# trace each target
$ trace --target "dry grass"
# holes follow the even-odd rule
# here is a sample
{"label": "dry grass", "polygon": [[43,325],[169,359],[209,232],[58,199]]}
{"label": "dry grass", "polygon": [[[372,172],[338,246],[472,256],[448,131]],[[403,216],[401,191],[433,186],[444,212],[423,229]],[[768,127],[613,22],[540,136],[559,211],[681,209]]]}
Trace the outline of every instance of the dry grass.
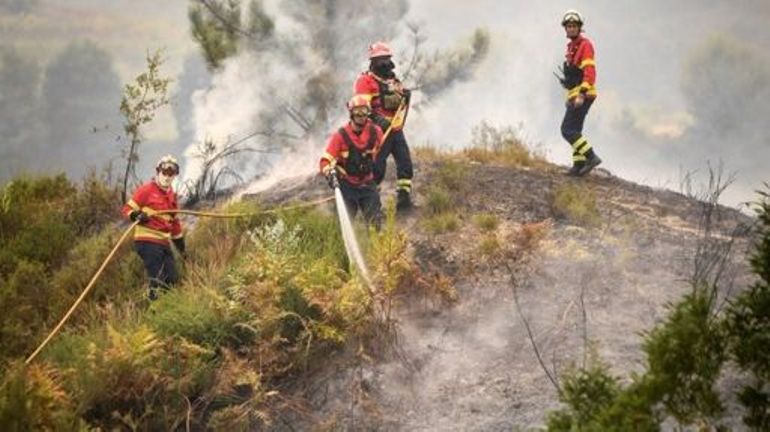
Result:
{"label": "dry grass", "polygon": [[462,154],[468,159],[475,162],[486,164],[493,164],[514,167],[544,167],[547,163],[543,155],[533,151],[520,137],[520,132],[511,127],[494,127],[483,121],[479,126],[474,127],[471,147],[463,150]]}
{"label": "dry grass", "polygon": [[555,189],[552,201],[552,208],[553,212],[557,217],[564,218],[574,223],[587,227],[598,227],[603,222],[597,208],[597,203],[595,194],[590,187],[581,183],[567,183],[560,186]]}
{"label": "dry grass", "polygon": [[489,233],[497,229],[500,223],[499,219],[496,215],[489,213],[481,213],[474,215],[473,220],[474,224],[484,233]]}

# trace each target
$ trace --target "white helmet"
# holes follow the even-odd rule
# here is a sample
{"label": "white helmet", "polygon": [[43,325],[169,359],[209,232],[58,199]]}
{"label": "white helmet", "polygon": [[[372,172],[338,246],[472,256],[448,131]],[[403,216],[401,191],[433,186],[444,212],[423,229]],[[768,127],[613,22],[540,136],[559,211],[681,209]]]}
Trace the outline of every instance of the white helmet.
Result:
{"label": "white helmet", "polygon": [[179,173],[179,164],[176,158],[169,154],[164,156],[160,158],[156,165],[156,170],[160,170],[165,169],[170,167],[174,167],[177,173]]}
{"label": "white helmet", "polygon": [[564,13],[561,25],[564,26],[569,23],[575,23],[582,27],[584,22],[582,16],[578,11],[574,10],[569,10]]}

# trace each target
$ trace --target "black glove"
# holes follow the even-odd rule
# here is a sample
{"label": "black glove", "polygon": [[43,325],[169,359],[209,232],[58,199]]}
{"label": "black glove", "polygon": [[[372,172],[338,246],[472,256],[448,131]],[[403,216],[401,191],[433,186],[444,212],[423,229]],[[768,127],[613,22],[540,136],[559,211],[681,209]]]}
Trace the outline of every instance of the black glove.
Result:
{"label": "black glove", "polygon": [[186,247],[184,237],[173,239],[172,239],[174,246],[180,254],[184,257],[186,257]]}
{"label": "black glove", "polygon": [[129,215],[130,220],[136,222],[137,220],[140,224],[144,224],[150,221],[150,217],[147,214],[140,210],[133,210]]}
{"label": "black glove", "polygon": [[331,189],[334,189],[339,186],[339,184],[336,170],[332,169],[330,169],[325,175],[327,183]]}

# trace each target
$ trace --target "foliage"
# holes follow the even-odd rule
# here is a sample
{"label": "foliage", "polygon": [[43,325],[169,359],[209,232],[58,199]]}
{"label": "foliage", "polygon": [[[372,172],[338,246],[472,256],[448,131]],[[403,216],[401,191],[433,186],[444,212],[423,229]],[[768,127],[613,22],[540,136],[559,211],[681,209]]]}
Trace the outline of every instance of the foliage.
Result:
{"label": "foliage", "polygon": [[141,128],[152,121],[159,109],[169,104],[168,89],[171,79],[162,77],[160,73],[160,67],[163,62],[160,50],[146,56],[147,70],[139,74],[133,83],[126,84],[123,93],[120,104],[120,111],[124,118],[123,129],[128,139],[128,148],[125,153],[126,161],[126,168],[123,178],[123,186],[121,192],[121,198],[124,203],[127,199],[127,195],[129,176],[136,180],[135,166],[139,158],[139,146],[142,141]]}
{"label": "foliage", "polygon": [[581,225],[589,227],[595,227],[601,224],[601,217],[598,211],[595,193],[589,186],[581,184],[571,183],[566,183],[557,187],[554,192],[552,199],[552,211],[557,217],[564,218]]}
{"label": "foliage", "polygon": [[83,426],[81,420],[74,414],[72,397],[62,388],[61,379],[56,370],[44,365],[34,365],[25,366],[18,361],[8,367],[0,384],[0,422],[5,430],[12,431],[54,430],[69,431],[81,430]]}
{"label": "foliage", "polygon": [[741,369],[750,372],[755,383],[744,387],[739,394],[739,399],[747,411],[744,417],[746,424],[757,430],[763,430],[770,426],[770,395],[767,390],[770,385],[770,356],[767,347],[770,342],[770,201],[767,192],[761,192],[762,200],[757,211],[758,215],[757,240],[750,262],[757,279],[751,287],[740,295],[729,305],[725,326],[729,339],[729,353]]}
{"label": "foliage", "polygon": [[523,167],[544,166],[546,162],[543,156],[532,151],[520,137],[520,131],[511,127],[495,127],[484,121],[473,129],[471,146],[463,151],[463,155],[471,161],[487,164],[497,164],[512,167]]}
{"label": "foliage", "polygon": [[473,220],[476,226],[483,232],[488,233],[492,232],[496,230],[499,224],[499,218],[495,214],[489,213],[480,213],[473,216]]}
{"label": "foliage", "polygon": [[426,218],[423,223],[426,229],[433,234],[438,234],[448,232],[455,231],[459,228],[460,222],[458,216],[453,213],[440,213]]}

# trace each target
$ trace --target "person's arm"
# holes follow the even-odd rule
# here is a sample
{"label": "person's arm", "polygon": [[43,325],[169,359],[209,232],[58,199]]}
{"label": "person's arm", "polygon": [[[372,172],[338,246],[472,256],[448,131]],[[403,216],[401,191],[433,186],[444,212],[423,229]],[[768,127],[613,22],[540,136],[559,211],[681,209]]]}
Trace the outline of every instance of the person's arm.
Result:
{"label": "person's arm", "polygon": [[133,222],[138,221],[143,224],[149,221],[149,217],[146,213],[142,211],[143,205],[145,201],[146,189],[143,187],[139,187],[134,193],[132,197],[123,207],[121,211],[124,216]]}
{"label": "person's arm", "polygon": [[341,138],[338,132],[334,132],[331,136],[328,141],[326,149],[320,160],[320,173],[325,176],[331,188],[335,187],[337,163],[341,148]]}
{"label": "person's arm", "polygon": [[596,80],[596,70],[594,49],[592,43],[587,40],[582,44],[581,49],[580,62],[578,66],[583,72],[583,80],[581,84],[581,93],[585,93],[594,88]]}

